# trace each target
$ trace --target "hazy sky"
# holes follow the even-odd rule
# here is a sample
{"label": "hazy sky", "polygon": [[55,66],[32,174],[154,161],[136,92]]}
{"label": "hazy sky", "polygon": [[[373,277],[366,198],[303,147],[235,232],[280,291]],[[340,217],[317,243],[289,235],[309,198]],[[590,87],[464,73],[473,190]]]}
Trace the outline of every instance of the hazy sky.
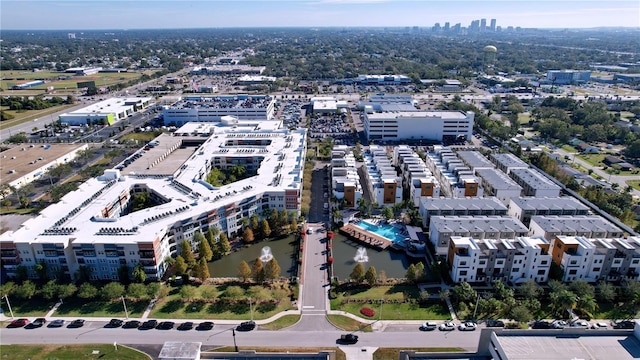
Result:
{"label": "hazy sky", "polygon": [[468,1],[456,0],[231,0],[141,0],[135,1],[113,0],[69,0],[65,1],[47,0],[32,1],[16,0],[0,0],[0,29],[62,29],[67,30],[96,29],[247,27],[273,27],[292,26],[301,27],[342,26],[414,26],[429,27],[438,22],[443,26],[445,22],[460,23],[466,27],[474,19],[486,18],[488,26],[490,19],[495,18],[500,27],[514,26],[546,28],[582,28],[606,26],[640,27],[640,0],[602,0],[598,1],[546,0],[529,1],[519,0]]}

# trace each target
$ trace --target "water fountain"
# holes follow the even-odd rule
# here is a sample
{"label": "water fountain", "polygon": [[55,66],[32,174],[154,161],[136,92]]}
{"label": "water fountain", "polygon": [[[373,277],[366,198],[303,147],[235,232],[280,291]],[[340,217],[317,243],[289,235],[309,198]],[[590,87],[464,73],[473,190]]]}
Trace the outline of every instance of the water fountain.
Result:
{"label": "water fountain", "polygon": [[273,259],[273,255],[269,246],[264,246],[261,250],[260,260],[264,263],[265,263],[272,260]]}
{"label": "water fountain", "polygon": [[368,256],[365,248],[363,247],[358,247],[356,253],[355,258],[354,256],[354,261],[360,263],[364,263],[369,261],[369,257]]}

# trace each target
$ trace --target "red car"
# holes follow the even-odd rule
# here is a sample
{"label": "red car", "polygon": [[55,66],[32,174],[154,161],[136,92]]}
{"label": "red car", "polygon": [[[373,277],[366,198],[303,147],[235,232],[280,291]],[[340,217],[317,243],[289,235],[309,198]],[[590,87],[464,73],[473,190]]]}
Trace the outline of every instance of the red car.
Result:
{"label": "red car", "polygon": [[14,320],[6,327],[9,328],[18,328],[26,326],[29,322],[29,320],[25,318],[20,318],[15,320]]}

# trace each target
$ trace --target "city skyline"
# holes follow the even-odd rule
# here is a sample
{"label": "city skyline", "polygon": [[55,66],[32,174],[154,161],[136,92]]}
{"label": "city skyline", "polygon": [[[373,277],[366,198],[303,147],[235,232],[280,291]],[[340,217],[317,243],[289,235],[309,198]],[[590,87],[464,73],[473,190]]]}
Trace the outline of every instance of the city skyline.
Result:
{"label": "city skyline", "polygon": [[84,1],[76,0],[56,1],[50,0],[28,1],[4,0],[0,6],[1,12],[0,18],[3,30],[75,30],[130,29],[217,28],[260,27],[403,27],[408,26],[431,27],[437,23],[444,25],[447,21],[452,25],[460,23],[462,27],[468,27],[474,19],[495,19],[499,27],[550,28],[640,27],[640,2],[626,0],[610,1],[605,4],[599,1],[501,1],[440,1],[396,0],[252,0],[228,1],[203,0],[189,1]]}

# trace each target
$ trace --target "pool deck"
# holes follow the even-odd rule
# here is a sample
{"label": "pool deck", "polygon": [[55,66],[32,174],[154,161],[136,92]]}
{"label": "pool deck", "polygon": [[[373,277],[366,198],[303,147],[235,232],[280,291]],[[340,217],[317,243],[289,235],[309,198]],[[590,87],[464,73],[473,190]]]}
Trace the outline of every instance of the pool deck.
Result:
{"label": "pool deck", "polygon": [[372,247],[380,249],[385,249],[393,244],[390,240],[378,235],[374,233],[363,229],[353,224],[347,224],[340,228],[340,232],[344,233],[353,239],[366,244]]}

